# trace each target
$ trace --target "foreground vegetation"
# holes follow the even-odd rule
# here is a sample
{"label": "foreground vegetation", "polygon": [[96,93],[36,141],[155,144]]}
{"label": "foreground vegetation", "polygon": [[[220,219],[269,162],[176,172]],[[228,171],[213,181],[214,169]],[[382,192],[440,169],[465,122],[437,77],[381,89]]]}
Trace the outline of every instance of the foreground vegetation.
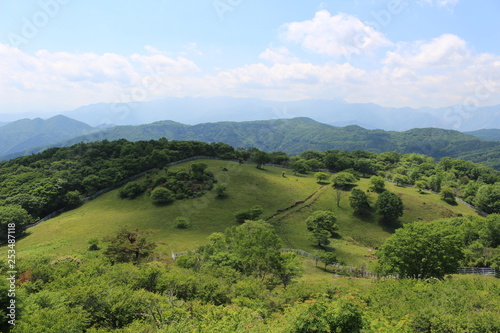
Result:
{"label": "foreground vegetation", "polygon": [[[158,166],[147,174],[80,206],[79,199],[73,203],[76,208],[18,234],[16,288],[17,321],[14,327],[3,321],[1,331],[24,332],[307,332],[311,331],[364,332],[494,332],[500,330],[500,284],[495,278],[452,276],[458,266],[500,267],[500,216],[495,214],[483,218],[473,209],[455,200],[461,197],[493,213],[497,212],[499,172],[472,163],[449,159],[436,162],[426,156],[413,154],[353,152],[306,152],[291,159],[283,153],[266,153],[255,149],[237,150],[225,145],[160,141],[132,143],[123,140],[56,149],[44,156],[30,156],[2,165],[0,221],[4,227],[14,222],[21,227],[34,220],[40,202],[50,201],[54,194],[78,198],[106,186],[118,184],[132,173]],[[365,279],[331,264],[338,262],[355,268],[399,275],[400,279]],[[241,161],[198,160],[164,168],[163,163],[195,155],[237,158]],[[85,182],[87,171],[109,176],[98,186]],[[6,309],[9,282],[2,275],[0,303]],[[321,258],[320,262],[288,252],[282,248],[301,249]],[[171,254],[180,251],[189,251],[173,262]],[[289,169],[266,165],[270,163],[288,165]],[[23,178],[28,180],[23,186],[15,187]],[[1,272],[8,271],[2,262]]]}

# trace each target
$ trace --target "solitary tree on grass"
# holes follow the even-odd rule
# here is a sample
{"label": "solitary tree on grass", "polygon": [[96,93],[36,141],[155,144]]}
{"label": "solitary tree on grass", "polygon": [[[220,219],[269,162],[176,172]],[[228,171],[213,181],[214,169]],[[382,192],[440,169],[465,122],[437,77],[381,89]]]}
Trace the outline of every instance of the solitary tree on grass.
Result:
{"label": "solitary tree on grass", "polygon": [[355,188],[351,192],[351,194],[349,198],[350,205],[356,214],[363,214],[367,213],[370,209],[370,207],[367,194],[363,191]]}
{"label": "solitary tree on grass", "polygon": [[382,214],[383,219],[389,222],[393,222],[397,221],[399,217],[403,215],[404,208],[402,199],[394,193],[387,191],[385,191],[380,194],[378,199],[375,205],[376,210],[381,216]]}
{"label": "solitary tree on grass", "polygon": [[329,238],[336,234],[337,227],[336,222],[336,218],[332,212],[328,211],[315,211],[306,221],[307,229],[313,233],[313,239],[315,239],[320,247],[323,247],[329,244]]}

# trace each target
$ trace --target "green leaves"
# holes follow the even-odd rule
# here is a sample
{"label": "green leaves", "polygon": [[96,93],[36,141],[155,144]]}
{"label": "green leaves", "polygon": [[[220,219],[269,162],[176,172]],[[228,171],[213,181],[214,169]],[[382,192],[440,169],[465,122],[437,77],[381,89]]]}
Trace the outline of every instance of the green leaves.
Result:
{"label": "green leaves", "polygon": [[389,191],[385,191],[380,194],[378,199],[375,205],[377,212],[382,215],[383,219],[389,222],[395,222],[398,218],[402,216],[404,208],[402,199],[395,194]]}
{"label": "green leaves", "polygon": [[313,233],[313,239],[317,240],[318,246],[324,247],[330,243],[329,238],[335,235],[337,229],[336,222],[336,218],[334,214],[330,211],[315,211],[306,221],[307,229]]}
{"label": "green leaves", "polygon": [[414,278],[418,279],[437,278],[441,279],[447,274],[456,273],[456,270],[464,256],[463,251],[464,247],[463,240],[458,228],[445,220],[438,220],[431,222],[414,222],[399,229],[386,241],[377,254],[380,259],[380,264],[384,271],[398,274],[402,278]]}

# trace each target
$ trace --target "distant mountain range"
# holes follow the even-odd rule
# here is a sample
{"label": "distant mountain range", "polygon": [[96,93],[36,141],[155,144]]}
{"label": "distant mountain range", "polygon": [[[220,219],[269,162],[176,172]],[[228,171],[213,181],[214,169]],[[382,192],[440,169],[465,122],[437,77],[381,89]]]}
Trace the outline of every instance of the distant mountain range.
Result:
{"label": "distant mountain range", "polygon": [[91,133],[96,129],[82,122],[60,115],[44,120],[40,118],[32,119],[23,119],[8,123],[0,127],[0,156],[7,155],[20,152],[37,147],[40,147],[53,144],[79,136]]}
{"label": "distant mountain range", "polygon": [[[321,123],[309,118],[296,118],[259,121],[205,123],[194,125],[187,125],[172,121],[161,121],[146,125],[132,126],[117,126],[70,139],[50,146],[66,146],[82,142],[89,142],[101,140],[115,140],[123,138],[132,141],[157,139],[164,137],[170,140],[195,140],[207,142],[223,142],[236,147],[256,147],[265,151],[283,151],[290,155],[294,155],[307,150],[364,150],[376,152],[394,151],[402,153],[422,153],[438,159],[447,156],[469,160],[500,169],[500,142],[483,140],[457,131],[432,128],[414,129],[402,132],[375,130],[368,130],[356,125],[337,127]],[[37,148],[3,158],[14,157],[41,150]],[[95,130],[90,127],[89,131]]]}
{"label": "distant mountain range", "polygon": [[[307,117],[326,124],[337,126],[357,125],[369,129],[379,129],[395,131],[404,131],[414,128],[427,128],[431,127],[458,130],[463,132],[489,128],[500,128],[500,106],[480,107],[473,109],[469,107],[453,106],[435,109],[429,108],[400,108],[384,107],[369,103],[347,103],[341,100],[304,100],[283,102],[246,98],[216,97],[207,98],[169,98],[151,101],[123,103],[102,103],[84,106],[61,114],[93,126],[106,125],[140,125],[168,119],[182,123],[192,125],[207,122],[234,121],[246,121],[280,119],[300,117]],[[0,114],[0,121],[5,122],[20,119],[12,114]],[[34,118],[33,113],[26,113],[23,118]]]}

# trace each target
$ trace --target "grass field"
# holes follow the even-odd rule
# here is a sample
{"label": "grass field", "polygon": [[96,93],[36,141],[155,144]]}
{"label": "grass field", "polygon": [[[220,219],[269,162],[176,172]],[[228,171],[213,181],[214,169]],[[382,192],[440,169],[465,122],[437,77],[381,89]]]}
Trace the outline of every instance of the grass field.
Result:
{"label": "grass field", "polygon": [[[123,228],[153,231],[152,239],[158,243],[156,251],[159,257],[169,258],[172,251],[189,250],[207,242],[207,237],[214,232],[219,232],[236,224],[233,214],[239,210],[249,208],[257,204],[264,208],[263,219],[268,218],[300,201],[305,201],[269,220],[283,238],[283,247],[298,248],[311,252],[318,250],[310,239],[310,233],[306,230],[305,221],[310,214],[316,210],[332,209],[337,217],[340,238],[332,240],[332,245],[341,261],[349,265],[369,268],[374,261],[375,248],[381,245],[393,230],[380,223],[376,214],[362,218],[353,214],[348,202],[349,193],[345,192],[339,207],[336,206],[334,190],[328,185],[317,184],[312,174],[295,176],[290,170],[267,166],[262,171],[251,165],[225,161],[197,160],[207,164],[217,180],[228,185],[227,198],[217,199],[212,191],[202,197],[178,201],[166,206],[155,206],[146,193],[133,200],[119,198],[117,190],[109,192],[75,210],[69,211],[28,230],[28,236],[17,242],[18,257],[66,255],[85,252],[88,247],[87,240],[112,235]],[[451,206],[440,200],[437,194],[419,194],[416,189],[396,187],[392,184],[386,184],[389,190],[401,196],[405,205],[405,212],[400,222],[407,223],[420,219],[428,221],[442,217],[477,215],[473,210],[463,205]],[[192,226],[184,230],[175,227],[173,221],[177,216],[184,216],[192,220]],[[366,178],[358,183],[359,188],[366,190],[370,184]],[[192,162],[173,166],[170,171],[189,167]],[[314,267],[308,274],[323,274]],[[370,193],[373,204],[378,194]]]}

